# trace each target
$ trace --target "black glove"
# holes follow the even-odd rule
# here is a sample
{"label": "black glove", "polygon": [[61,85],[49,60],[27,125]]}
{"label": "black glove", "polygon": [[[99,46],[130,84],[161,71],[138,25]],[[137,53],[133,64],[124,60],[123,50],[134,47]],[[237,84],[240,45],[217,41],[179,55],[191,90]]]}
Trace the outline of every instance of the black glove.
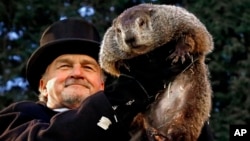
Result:
{"label": "black glove", "polygon": [[144,111],[147,107],[153,100],[153,95],[157,93],[157,90],[151,94],[148,93],[148,92],[141,83],[134,78],[134,77],[122,74],[119,78],[114,78],[111,76],[107,76],[107,79],[105,83],[105,87],[104,92],[111,104],[115,110],[118,121],[120,121],[125,125],[129,125],[129,124],[137,113]]}

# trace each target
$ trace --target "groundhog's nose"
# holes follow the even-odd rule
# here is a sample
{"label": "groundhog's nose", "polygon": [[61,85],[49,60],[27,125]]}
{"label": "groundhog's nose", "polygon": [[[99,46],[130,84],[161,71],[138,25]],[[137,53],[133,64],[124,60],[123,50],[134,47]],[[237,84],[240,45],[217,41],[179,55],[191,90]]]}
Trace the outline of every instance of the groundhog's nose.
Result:
{"label": "groundhog's nose", "polygon": [[127,44],[131,45],[135,42],[135,38],[133,37],[129,38],[126,38],[125,41]]}
{"label": "groundhog's nose", "polygon": [[135,36],[131,33],[126,32],[128,33],[126,33],[125,43],[129,46],[133,48],[134,47],[135,47],[136,40]]}

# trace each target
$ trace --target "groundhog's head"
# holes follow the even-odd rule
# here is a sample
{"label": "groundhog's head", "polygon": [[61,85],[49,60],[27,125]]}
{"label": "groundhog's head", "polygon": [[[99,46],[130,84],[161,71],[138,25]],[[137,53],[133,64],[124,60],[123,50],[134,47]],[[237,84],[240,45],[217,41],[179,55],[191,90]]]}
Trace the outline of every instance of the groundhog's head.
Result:
{"label": "groundhog's head", "polygon": [[[109,73],[113,75],[118,76],[120,72],[119,69],[120,66],[123,65],[123,60],[126,59],[132,58],[139,55],[144,54],[152,50],[158,46],[163,44],[163,38],[158,35],[154,35],[156,31],[154,23],[152,20],[156,19],[151,17],[157,12],[153,7],[146,5],[139,5],[134,7],[133,7],[126,10],[122,13],[114,20],[112,25],[106,32],[103,39],[101,47],[100,56],[100,63],[102,68]],[[156,26],[161,26],[160,24]]]}
{"label": "groundhog's head", "polygon": [[[166,5],[142,4],[130,8],[121,13],[117,18],[113,20],[112,26],[108,29],[104,35],[99,56],[100,56],[99,62],[102,68],[107,72],[115,76],[119,76],[120,72],[120,67],[124,65],[124,60],[130,59],[142,55],[144,55],[172,41],[177,42],[186,35],[190,36],[192,43],[190,49],[195,50],[195,46],[203,46],[200,50],[204,51],[207,47],[206,43],[210,43],[210,37],[206,40],[208,32],[202,23],[192,14],[188,12],[184,9],[179,7]],[[165,56],[169,55],[169,53],[165,51]],[[175,47],[171,45],[172,49]],[[185,42],[185,39],[181,40]],[[183,43],[188,45],[188,43]],[[197,52],[199,49],[196,49]]]}

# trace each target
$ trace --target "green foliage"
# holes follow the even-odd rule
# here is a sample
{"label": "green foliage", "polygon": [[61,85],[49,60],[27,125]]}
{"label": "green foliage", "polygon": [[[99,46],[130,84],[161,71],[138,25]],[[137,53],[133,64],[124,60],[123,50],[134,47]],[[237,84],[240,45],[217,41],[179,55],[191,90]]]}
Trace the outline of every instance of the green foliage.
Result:
{"label": "green foliage", "polygon": [[[177,4],[184,7],[197,16],[206,26],[209,31],[213,36],[215,49],[208,57],[207,61],[211,74],[211,81],[213,89],[213,108],[210,122],[216,138],[216,140],[223,141],[229,140],[229,124],[246,124],[250,122],[250,95],[248,94],[250,83],[250,76],[249,72],[250,64],[250,12],[249,8],[250,4],[250,0],[233,0],[229,1],[223,0],[212,0],[208,1],[200,0],[158,0],[153,3],[172,4]],[[125,9],[137,4],[141,3],[141,1],[123,0],[118,1],[114,0],[94,0],[90,1],[70,0],[52,0],[48,1],[34,0],[1,0],[0,5],[0,88],[5,86],[7,82],[17,77],[21,77],[25,78],[25,64],[32,51],[39,46],[39,38],[42,32],[48,25],[62,17],[80,17],[79,8],[85,6],[94,8],[95,12],[94,15],[83,17],[87,20],[95,24],[102,35],[111,24],[113,19]],[[38,98],[29,90],[23,89],[19,87],[14,87],[10,90],[0,91],[0,109],[8,105],[13,102],[23,100],[35,100]],[[16,32],[20,38],[10,41],[7,35],[11,31]],[[20,59],[14,59],[17,55]],[[143,2],[150,2],[149,0]]]}

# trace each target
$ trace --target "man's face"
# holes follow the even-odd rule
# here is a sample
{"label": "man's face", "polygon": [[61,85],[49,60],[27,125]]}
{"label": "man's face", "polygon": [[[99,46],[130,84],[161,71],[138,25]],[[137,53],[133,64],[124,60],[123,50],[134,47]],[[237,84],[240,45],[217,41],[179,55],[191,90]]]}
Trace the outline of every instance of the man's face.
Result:
{"label": "man's face", "polygon": [[72,109],[78,107],[79,107],[80,103],[89,96],[99,91],[104,89],[104,82],[102,73],[101,69],[96,60],[91,57],[86,55],[70,54],[66,54],[58,57],[48,66],[46,71],[43,77],[40,81],[40,89],[42,89],[42,94],[46,96],[48,100],[47,101],[47,106],[52,109],[59,108],[63,108],[63,107]]}

